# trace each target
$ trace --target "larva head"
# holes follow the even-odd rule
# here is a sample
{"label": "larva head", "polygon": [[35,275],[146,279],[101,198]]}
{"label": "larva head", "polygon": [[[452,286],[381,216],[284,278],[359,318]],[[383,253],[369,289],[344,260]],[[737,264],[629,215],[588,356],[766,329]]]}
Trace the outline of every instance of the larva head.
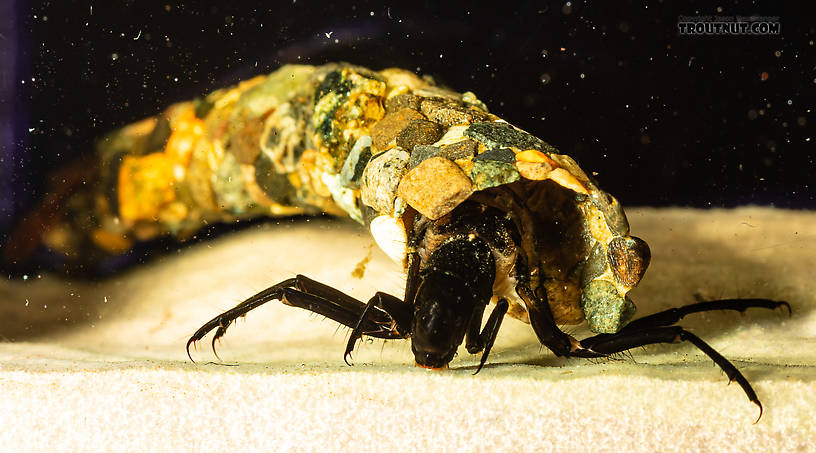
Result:
{"label": "larva head", "polygon": [[454,357],[464,338],[468,326],[475,312],[482,314],[482,310],[475,310],[480,305],[486,305],[492,294],[492,286],[495,275],[495,261],[489,248],[482,240],[472,236],[451,240],[436,249],[431,255],[425,268],[421,271],[419,286],[414,301],[414,314],[411,328],[412,334],[412,349],[418,366],[434,369],[444,368]]}

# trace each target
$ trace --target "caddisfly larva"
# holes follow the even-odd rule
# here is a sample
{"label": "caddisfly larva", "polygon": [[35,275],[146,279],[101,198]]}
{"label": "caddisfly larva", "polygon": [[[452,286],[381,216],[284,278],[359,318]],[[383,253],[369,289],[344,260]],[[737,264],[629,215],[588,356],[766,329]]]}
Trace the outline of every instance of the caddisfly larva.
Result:
{"label": "caddisfly larva", "polygon": [[[428,368],[445,368],[463,341],[470,353],[482,353],[479,369],[485,364],[505,313],[529,323],[543,345],[559,356],[602,357],[648,344],[688,341],[701,350],[740,385],[750,400],[762,408],[750,384],[731,363],[696,336],[674,324],[687,314],[710,310],[789,307],[787,303],[760,299],[725,300],[697,303],[631,321],[636,307],[626,294],[641,281],[651,256],[645,241],[630,235],[626,216],[616,199],[602,190],[569,156],[492,114],[473,93],[458,94],[399,68],[374,71],[347,64],[331,64],[317,67],[291,65],[190,102],[173,105],[163,113],[111,133],[100,142],[96,190],[70,199],[71,216],[45,236],[46,244],[69,252],[90,244],[113,255],[128,249],[133,242],[165,234],[190,235],[206,223],[254,217],[323,212],[348,216],[365,226],[385,253],[404,267],[407,277],[404,299],[378,292],[367,304],[301,275],[274,285],[206,323],[189,339],[187,347],[215,329],[214,343],[235,319],[267,301],[276,300],[319,313],[353,329],[346,350],[346,360],[362,335],[384,338],[411,338],[416,364]],[[585,322],[596,335],[579,341],[556,326]],[[482,317],[490,300],[496,303],[483,330]]]}

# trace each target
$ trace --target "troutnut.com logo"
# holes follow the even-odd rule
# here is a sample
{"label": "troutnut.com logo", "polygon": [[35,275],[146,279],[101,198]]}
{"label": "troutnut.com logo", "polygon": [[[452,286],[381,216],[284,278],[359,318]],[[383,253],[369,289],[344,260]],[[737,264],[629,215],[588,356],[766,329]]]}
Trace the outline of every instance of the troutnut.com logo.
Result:
{"label": "troutnut.com logo", "polygon": [[781,25],[778,17],[746,16],[680,16],[678,19],[678,30],[680,35],[779,35],[781,30]]}

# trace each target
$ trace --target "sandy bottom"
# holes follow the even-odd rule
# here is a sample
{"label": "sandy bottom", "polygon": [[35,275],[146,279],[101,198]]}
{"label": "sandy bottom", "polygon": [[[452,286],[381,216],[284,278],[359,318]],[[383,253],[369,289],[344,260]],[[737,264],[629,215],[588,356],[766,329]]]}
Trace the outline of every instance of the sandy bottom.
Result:
{"label": "sandy bottom", "polygon": [[[756,426],[757,408],[701,353],[689,345],[661,345],[638,349],[618,360],[559,359],[540,347],[529,325],[507,318],[485,370],[472,377],[478,358],[461,349],[448,372],[431,372],[414,367],[408,341],[366,341],[355,351],[353,368],[341,360],[348,330],[300,310],[269,302],[232,327],[218,349],[224,362],[216,364],[207,338],[192,355],[199,363],[189,362],[183,348],[189,335],[214,315],[271,284],[300,272],[366,300],[378,289],[401,296],[403,276],[358,226],[344,222],[317,220],[271,225],[231,235],[168,255],[118,277],[95,283],[68,282],[48,275],[0,283],[0,443],[6,451],[262,451],[280,450],[441,451],[535,450],[602,451],[639,450],[684,451],[816,451],[816,277],[816,213],[753,208],[731,210],[631,209],[632,232],[650,242],[653,262],[641,286],[631,293],[641,315],[692,302],[697,298],[762,297],[790,301],[794,311],[791,319],[785,312],[754,309],[744,313],[709,313],[690,316],[681,323],[733,361],[755,387],[766,412]],[[362,280],[352,275],[356,266],[370,256]],[[568,329],[578,337],[589,334],[582,326]]]}

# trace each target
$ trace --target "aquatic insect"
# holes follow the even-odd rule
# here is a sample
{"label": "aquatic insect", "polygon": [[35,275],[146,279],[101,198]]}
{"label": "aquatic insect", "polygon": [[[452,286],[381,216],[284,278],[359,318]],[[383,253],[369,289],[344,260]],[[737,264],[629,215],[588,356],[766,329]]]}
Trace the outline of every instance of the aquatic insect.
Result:
{"label": "aquatic insect", "polygon": [[[114,132],[101,141],[97,191],[73,202],[83,215],[64,223],[48,243],[54,248],[70,248],[83,233],[94,247],[113,254],[129,249],[133,241],[167,233],[190,235],[205,223],[257,216],[323,212],[346,215],[366,226],[383,251],[404,267],[407,277],[403,299],[379,291],[366,303],[302,275],[279,282],[207,322],[189,338],[187,349],[214,329],[213,348],[234,320],[272,299],[318,313],[352,329],[344,354],[347,364],[356,342],[363,336],[390,339],[410,339],[417,366],[436,369],[447,367],[463,342],[470,354],[482,353],[477,372],[484,367],[506,313],[530,324],[541,343],[559,357],[599,358],[653,343],[690,342],[713,360],[732,381],[736,380],[751,401],[763,409],[751,385],[736,367],[697,336],[675,324],[688,314],[714,310],[791,307],[785,302],[760,299],[734,299],[703,302],[672,309],[631,321],[636,307],[626,294],[639,283],[651,259],[648,245],[630,234],[625,213],[615,198],[601,190],[572,159],[545,142],[491,114],[473,93],[458,94],[404,70],[388,69],[377,72],[345,63],[320,66],[288,66],[194,101],[173,105],[164,113]],[[596,335],[579,341],[557,326],[585,322]],[[496,303],[482,329],[483,314],[491,300]]]}

